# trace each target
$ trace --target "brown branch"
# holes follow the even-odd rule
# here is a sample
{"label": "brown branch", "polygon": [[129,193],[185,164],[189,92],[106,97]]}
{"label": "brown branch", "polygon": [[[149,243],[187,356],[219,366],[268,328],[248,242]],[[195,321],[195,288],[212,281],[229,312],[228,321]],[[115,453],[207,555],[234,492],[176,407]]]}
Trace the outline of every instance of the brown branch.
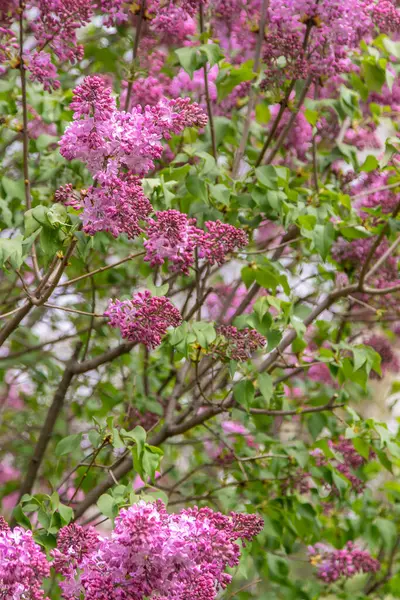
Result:
{"label": "brown branch", "polygon": [[[244,154],[248,138],[252,116],[252,115],[256,101],[256,93],[253,84],[250,91],[245,122],[243,127],[243,131],[239,146],[234,157],[232,171],[232,178],[236,179],[242,158]],[[260,70],[260,61],[261,49],[265,34],[265,28],[267,20],[267,15],[269,4],[269,0],[263,0],[262,4],[258,36],[255,50],[254,67],[254,71],[257,75]]]}
{"label": "brown branch", "polygon": [[[372,245],[369,251],[366,259],[362,267],[359,279],[359,289],[361,292],[370,264],[370,263],[373,258],[375,253],[383,239],[391,226],[388,220],[383,227],[381,231]],[[397,216],[400,210],[400,201],[399,201],[391,215],[393,219]]]}
{"label": "brown branch", "polygon": [[[212,152],[215,160],[217,160],[217,147],[216,138],[213,115],[211,101],[210,97],[207,67],[206,63],[203,68],[205,93],[208,117],[210,129],[212,145]],[[199,0],[199,15],[200,33],[204,35],[204,12],[203,1]]]}
{"label": "brown branch", "polygon": [[37,442],[35,448],[33,455],[30,461],[26,475],[21,485],[19,493],[19,501],[26,494],[30,494],[32,490],[54,428],[56,422],[64,403],[67,391],[73,379],[74,375],[72,367],[75,363],[81,349],[82,345],[79,341],[64,372],[63,376],[55,393]]}
{"label": "brown branch", "polygon": [[[132,64],[136,60],[140,39],[141,32],[143,23],[146,6],[146,0],[141,0],[141,6],[140,10],[138,23],[136,29],[134,44],[133,49]],[[128,111],[131,98],[133,83],[132,77],[128,83],[127,93],[125,101],[125,106],[123,110]]]}

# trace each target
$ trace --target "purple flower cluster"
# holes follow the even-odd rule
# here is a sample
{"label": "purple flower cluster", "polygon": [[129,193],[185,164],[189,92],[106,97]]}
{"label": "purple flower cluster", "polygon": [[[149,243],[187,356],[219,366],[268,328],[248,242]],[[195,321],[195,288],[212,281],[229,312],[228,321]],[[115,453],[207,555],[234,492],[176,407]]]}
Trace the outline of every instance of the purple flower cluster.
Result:
{"label": "purple flower cluster", "polygon": [[219,221],[205,223],[209,231],[205,232],[196,227],[196,219],[190,219],[186,215],[175,210],[156,212],[156,220],[151,220],[146,232],[147,238],[144,243],[147,252],[144,260],[150,262],[151,266],[162,265],[168,259],[171,264],[171,270],[188,274],[189,268],[195,263],[195,249],[198,248],[198,256],[211,264],[225,262],[226,255],[236,247],[241,247],[247,243],[247,237],[244,232],[228,224],[224,224]]}
{"label": "purple flower cluster", "polygon": [[144,195],[137,175],[143,175],[154,167],[154,160],[159,159],[163,153],[162,138],[168,139],[172,133],[181,133],[185,128],[194,126],[203,127],[206,123],[207,117],[201,108],[186,98],[168,100],[163,98],[154,106],[136,107],[129,113],[117,110],[115,100],[103,79],[98,76],[88,76],[75,90],[71,108],[74,112],[74,120],[66,130],[60,142],[60,153],[68,160],[78,159],[85,162],[100,186],[90,188],[84,200],[82,217],[85,231],[92,235],[99,230],[110,231],[115,237],[124,232],[131,238],[137,236],[141,231],[139,221],[146,221],[151,209],[150,203]]}
{"label": "purple flower cluster", "polygon": [[[335,442],[330,439],[328,443],[332,451],[341,455],[342,460],[336,459],[331,459],[330,464],[345,477],[350,482],[351,488],[355,493],[362,493],[365,487],[364,481],[355,475],[353,471],[358,469],[364,465],[366,461],[356,450],[351,440],[347,440],[342,436]],[[328,462],[321,450],[317,448],[309,453],[314,457],[317,466],[325,466]],[[373,452],[370,453],[371,459],[373,456]],[[337,490],[334,486],[332,490],[333,491]]]}
{"label": "purple flower cluster", "polygon": [[379,561],[373,558],[367,551],[363,551],[356,547],[352,542],[348,542],[344,548],[340,550],[335,549],[321,543],[316,544],[308,547],[309,558],[312,565],[317,566],[317,577],[326,583],[333,583],[342,577],[347,578],[353,577],[356,573],[375,573],[379,571],[380,567]]}
{"label": "purple flower cluster", "polygon": [[66,578],[61,584],[64,600],[78,600],[84,593],[86,600],[141,600],[145,598],[163,600],[213,600],[220,589],[226,587],[232,577],[225,572],[226,568],[238,565],[241,551],[236,540],[249,541],[263,529],[263,521],[255,515],[233,513],[228,517],[207,508],[196,508],[183,510],[177,514],[168,514],[163,503],[146,504],[142,501],[122,511],[115,521],[115,527],[110,538],[99,539],[95,534],[76,525],[68,526],[61,530],[57,548],[52,554],[55,558],[54,567]]}
{"label": "purple flower cluster", "polygon": [[[271,4],[269,10],[269,31],[264,57],[267,64],[266,77],[268,83],[274,82],[279,86],[286,79],[304,79],[308,76],[324,78],[348,71],[351,67],[349,51],[356,48],[363,37],[373,31],[374,23],[387,29],[388,9],[382,10],[381,3],[362,0],[350,0],[344,3],[340,0],[283,0],[280,2]],[[398,18],[397,10],[392,3],[391,18]]]}
{"label": "purple flower cluster", "polygon": [[42,588],[43,579],[50,576],[50,566],[45,555],[38,544],[34,541],[32,533],[16,526],[12,531],[8,526],[4,519],[0,516],[0,597],[9,600],[48,600]]}
{"label": "purple flower cluster", "polygon": [[223,325],[217,328],[217,334],[223,338],[218,343],[215,348],[215,352],[224,357],[228,357],[233,360],[241,362],[249,360],[254,352],[266,345],[266,339],[254,329],[246,328],[242,330],[238,330],[236,327],[228,325]]}
{"label": "purple flower cluster", "polygon": [[151,210],[151,204],[144,194],[139,178],[134,176],[119,177],[111,175],[106,183],[102,182],[100,187],[91,186],[84,197],[82,218],[84,231],[89,235],[93,235],[98,231],[109,231],[115,238],[124,233],[131,239],[139,235],[142,231],[140,221],[146,222]]}
{"label": "purple flower cluster", "polygon": [[176,210],[168,210],[164,211],[156,212],[156,220],[151,220],[146,232],[148,239],[144,240],[144,245],[147,252],[144,260],[150,262],[151,266],[161,265],[168,259],[171,264],[171,270],[188,274],[189,268],[194,262],[194,252],[199,235],[201,231],[195,227],[196,219],[190,219],[184,214]]}
{"label": "purple flower cluster", "polygon": [[134,343],[143,343],[150,349],[157,347],[170,326],[176,327],[181,323],[182,318],[180,313],[166,297],[153,297],[147,289],[146,291],[135,294],[131,300],[110,300],[109,305],[104,315],[109,318],[109,323],[112,327],[120,329],[122,337]]}
{"label": "purple flower cluster", "polygon": [[222,223],[220,220],[215,221],[207,221],[205,224],[208,231],[203,236],[199,246],[199,257],[204,258],[211,264],[223,264],[228,253],[232,252],[236,249],[244,248],[248,243],[248,236],[244,231],[231,225]]}

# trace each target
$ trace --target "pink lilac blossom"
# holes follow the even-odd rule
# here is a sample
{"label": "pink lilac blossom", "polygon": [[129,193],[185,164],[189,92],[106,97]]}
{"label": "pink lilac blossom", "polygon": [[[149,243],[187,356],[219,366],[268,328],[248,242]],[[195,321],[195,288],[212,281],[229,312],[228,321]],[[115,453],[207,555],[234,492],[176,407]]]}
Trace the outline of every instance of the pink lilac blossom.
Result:
{"label": "pink lilac blossom", "polygon": [[342,577],[346,578],[350,578],[359,573],[377,573],[380,569],[380,565],[379,561],[373,558],[368,552],[360,550],[353,542],[348,542],[342,550],[338,550],[321,543],[318,543],[308,548],[309,558],[312,565],[317,566],[317,577],[326,583],[333,583]]}
{"label": "pink lilac blossom", "polygon": [[109,176],[107,184],[102,183],[100,187],[91,186],[84,196],[82,221],[84,231],[89,235],[93,235],[98,231],[106,231],[111,233],[115,238],[125,233],[130,240],[143,232],[139,222],[146,222],[151,211],[151,205],[149,201],[144,195],[139,178],[133,176],[122,179],[115,176]]}
{"label": "pink lilac blossom", "polygon": [[[170,84],[170,93],[174,96],[179,96],[183,93],[191,93],[198,102],[205,104],[206,100],[205,95],[205,90],[204,73],[202,69],[195,71],[192,78],[182,68],[172,80]],[[207,73],[207,77],[209,94],[210,99],[215,102],[217,98],[217,88],[215,82],[218,75],[218,66],[214,65]]]}
{"label": "pink lilac blossom", "polygon": [[42,587],[44,579],[50,576],[50,567],[45,554],[35,542],[31,531],[27,531],[18,526],[11,530],[2,518],[0,525],[0,594],[2,598],[9,600],[48,600]]}
{"label": "pink lilac blossom", "polygon": [[115,24],[119,25],[128,19],[127,13],[124,9],[125,0],[98,0],[97,7],[104,16],[104,24],[110,27]]}
{"label": "pink lilac blossom", "polygon": [[[294,124],[284,142],[283,147],[293,155],[301,159],[305,159],[307,151],[310,151],[312,140],[312,126],[308,122],[304,114],[304,108],[297,115]],[[283,115],[275,134],[279,136],[291,117],[291,113],[287,110]],[[271,116],[271,126],[280,108],[279,105],[274,105],[270,108]]]}
{"label": "pink lilac blossom", "polygon": [[161,343],[162,337],[166,334],[168,327],[176,327],[181,323],[182,318],[180,313],[166,297],[153,297],[148,290],[135,294],[131,300],[110,300],[109,306],[104,315],[109,318],[109,323],[111,327],[120,329],[122,337],[134,343],[144,343],[149,349],[153,349]]}
{"label": "pink lilac blossom", "polygon": [[55,123],[46,123],[43,119],[32,106],[28,106],[28,112],[33,118],[28,121],[28,131],[30,139],[37,139],[39,136],[44,134],[56,137],[57,135],[57,128]]}
{"label": "pink lilac blossom", "polygon": [[372,14],[371,14],[373,22],[381,33],[388,33],[400,31],[400,14],[395,4],[392,0],[380,0],[376,3],[373,3]]}
{"label": "pink lilac blossom", "polygon": [[[370,173],[364,174],[355,182],[351,186],[351,195],[358,196],[354,205],[363,219],[369,215],[362,209],[375,209],[380,207],[384,214],[392,213],[398,204],[398,194],[392,189],[377,189],[387,186],[390,182],[391,173],[379,173],[377,170]],[[378,191],[371,193],[376,188]],[[363,196],[363,192],[368,192]]]}
{"label": "pink lilac blossom", "polygon": [[263,347],[266,343],[266,339],[260,334],[256,330],[247,328],[240,330],[233,326],[227,325],[223,325],[217,328],[217,334],[223,338],[215,345],[214,352],[226,358],[226,357],[236,361],[245,361],[249,360],[254,352]]}
{"label": "pink lilac blossom", "polygon": [[204,235],[200,241],[199,246],[199,257],[204,258],[211,264],[216,264],[221,265],[225,262],[227,254],[232,252],[236,249],[243,249],[248,243],[248,238],[246,232],[231,225],[222,223],[219,219],[216,221],[207,221],[205,224],[208,231]]}
{"label": "pink lilac blossom", "polygon": [[67,61],[74,63],[82,59],[83,55],[83,47],[77,43],[76,31],[81,27],[88,23],[92,15],[92,4],[91,0],[38,0],[32,3],[38,10],[37,16],[31,23],[32,30],[40,49],[46,46],[52,50],[61,61]]}
{"label": "pink lilac blossom", "polygon": [[65,131],[60,143],[60,152],[68,160],[78,159],[86,163],[95,178],[106,183],[110,175],[118,175],[120,168],[126,168],[136,175],[144,175],[154,167],[154,160],[159,159],[163,153],[162,138],[168,139],[172,133],[179,134],[187,127],[203,127],[207,121],[207,116],[201,108],[186,97],[173,100],[162,99],[156,106],[134,107],[130,113],[115,110],[115,102],[102,79],[96,76],[89,76],[74,92],[74,99],[70,107],[75,111],[74,120]]}
{"label": "pink lilac blossom", "polygon": [[[168,514],[160,500],[153,504],[147,504],[142,501],[127,509],[123,509],[115,520],[115,526],[110,538],[90,541],[84,532],[77,536],[68,532],[63,536],[63,542],[70,539],[70,544],[59,544],[55,553],[62,572],[67,578],[62,582],[63,598],[67,600],[77,600],[83,594],[89,600],[104,600],[108,598],[141,600],[145,598],[171,600],[214,600],[220,589],[226,588],[232,577],[226,573],[226,568],[239,565],[240,549],[236,541],[240,539],[244,543],[260,533],[263,527],[263,521],[255,515],[242,515],[233,513],[228,517],[207,508],[184,509],[177,514]],[[68,564],[71,553],[76,563],[69,564],[68,571],[64,571],[64,564]],[[82,537],[84,549],[82,553]]]}
{"label": "pink lilac blossom", "polygon": [[54,194],[54,200],[66,206],[70,206],[76,210],[82,210],[82,203],[81,198],[74,190],[72,184],[69,183],[59,187]]}
{"label": "pink lilac blossom", "polygon": [[40,52],[35,52],[31,55],[25,55],[24,59],[30,72],[30,81],[41,83],[46,91],[51,92],[59,88],[61,83],[57,79],[57,71],[55,65],[52,63],[50,54],[42,51]]}
{"label": "pink lilac blossom", "polygon": [[[352,490],[357,494],[362,493],[365,488],[365,484],[363,480],[356,476],[352,471],[358,469],[364,465],[366,461],[356,450],[351,441],[340,436],[336,442],[329,440],[328,443],[332,451],[340,454],[342,459],[336,458],[329,459],[332,466],[340,472],[349,482]],[[314,457],[317,466],[323,466],[329,464],[320,448],[311,451],[310,455]],[[336,493],[336,486],[332,486],[332,492]],[[373,452],[371,452],[369,457],[373,458]]]}
{"label": "pink lilac blossom", "polygon": [[155,18],[151,22],[151,27],[154,32],[170,43],[172,41],[175,43],[183,42],[190,36],[194,35],[196,31],[196,23],[186,10],[182,7],[174,5],[167,6],[158,8]]}
{"label": "pink lilac blossom", "polygon": [[[245,285],[242,284],[235,288],[230,285],[220,283],[213,286],[214,291],[208,295],[205,304],[208,313],[211,320],[217,320],[223,323],[228,321],[232,318],[248,291]],[[266,294],[267,292],[261,289],[260,293],[255,296],[243,312],[246,314],[252,312],[254,304],[260,296]],[[229,305],[226,307],[227,301],[229,298]]]}
{"label": "pink lilac blossom", "polygon": [[176,210],[171,210],[155,212],[156,220],[151,220],[146,232],[147,238],[144,242],[146,253],[144,260],[150,262],[151,266],[162,265],[167,259],[171,264],[171,270],[188,274],[189,268],[194,264],[195,258],[194,253],[197,241],[202,232],[195,227],[196,220],[188,218],[186,215]]}
{"label": "pink lilac blossom", "polygon": [[[266,73],[267,78],[273,76],[277,65],[273,61],[282,56],[295,78],[305,78],[306,74],[313,78],[322,76],[326,78],[351,69],[350,51],[356,48],[364,35],[368,35],[372,28],[371,12],[367,4],[362,0],[350,0],[344,4],[341,0],[329,0],[322,2],[318,0],[284,0],[280,2],[271,4],[269,10],[269,22],[270,34],[268,52],[271,57],[271,66]],[[294,35],[298,38],[296,42]],[[296,59],[296,50],[298,54]]]}

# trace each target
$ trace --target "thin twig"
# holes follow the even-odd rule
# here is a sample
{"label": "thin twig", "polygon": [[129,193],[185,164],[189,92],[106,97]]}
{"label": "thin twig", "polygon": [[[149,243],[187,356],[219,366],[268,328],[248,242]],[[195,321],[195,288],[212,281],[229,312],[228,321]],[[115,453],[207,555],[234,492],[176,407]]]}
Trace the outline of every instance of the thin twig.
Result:
{"label": "thin twig", "polygon": [[[215,160],[217,160],[217,147],[215,130],[209,87],[207,67],[206,63],[203,68],[204,80],[204,84],[208,117],[210,129],[212,146],[212,152]],[[200,33],[204,35],[204,12],[203,1],[199,0],[199,17]]]}
{"label": "thin twig", "polygon": [[[139,45],[140,38],[144,17],[146,6],[146,0],[142,0],[141,5],[138,22],[137,24],[133,49],[132,65],[134,66],[134,63],[136,59]],[[125,100],[125,105],[124,110],[128,111],[130,103],[132,91],[133,84],[133,80],[132,75],[128,83],[126,99]]]}

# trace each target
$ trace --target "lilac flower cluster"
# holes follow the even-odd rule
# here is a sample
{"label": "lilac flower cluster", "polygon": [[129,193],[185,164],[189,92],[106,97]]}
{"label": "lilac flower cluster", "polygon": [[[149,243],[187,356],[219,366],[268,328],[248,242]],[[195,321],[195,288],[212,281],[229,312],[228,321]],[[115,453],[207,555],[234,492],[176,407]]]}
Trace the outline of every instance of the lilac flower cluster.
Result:
{"label": "lilac flower cluster", "polygon": [[197,126],[202,128],[206,123],[207,117],[201,108],[186,98],[168,100],[163,98],[154,106],[136,107],[129,113],[117,110],[115,100],[102,78],[98,76],[88,76],[75,90],[71,108],[74,112],[74,120],[66,130],[60,142],[60,153],[68,160],[78,159],[85,162],[100,186],[91,187],[85,197],[82,217],[85,231],[91,235],[100,230],[109,231],[116,237],[123,232],[131,238],[137,236],[141,231],[139,221],[146,221],[151,209],[149,201],[145,198],[137,175],[143,175],[154,167],[154,160],[159,159],[163,153],[162,138],[168,139],[172,133],[181,133],[185,127]]}
{"label": "lilac flower cluster", "polygon": [[380,567],[379,561],[375,559],[366,551],[361,550],[355,546],[353,542],[348,542],[344,548],[340,550],[335,549],[321,543],[316,544],[308,548],[309,557],[311,564],[318,567],[317,572],[317,577],[326,583],[330,584],[336,581],[342,577],[347,578],[353,577],[356,573],[375,573],[379,571]]}
{"label": "lilac flower cluster", "polygon": [[300,79],[332,76],[349,70],[351,66],[350,51],[356,48],[363,37],[370,34],[376,25],[383,33],[396,29],[400,14],[394,5],[389,0],[376,3],[370,0],[350,0],[344,3],[339,0],[284,0],[278,3],[271,3],[269,10],[269,32],[265,49],[264,58],[267,64],[266,77],[268,85],[273,82],[279,87],[283,81]]}
{"label": "lilac flower cluster", "polygon": [[120,329],[122,337],[134,343],[143,343],[150,349],[157,347],[170,326],[176,327],[181,323],[182,318],[180,313],[166,297],[153,297],[147,289],[146,291],[135,294],[131,300],[111,300],[107,309],[104,314],[109,320],[110,326]]}
{"label": "lilac flower cluster", "polygon": [[266,342],[265,338],[255,330],[247,328],[240,330],[233,326],[227,325],[223,325],[217,328],[217,333],[222,338],[215,347],[213,351],[224,358],[228,357],[233,360],[241,362],[249,360],[254,352],[265,346]]}
{"label": "lilac flower cluster", "polygon": [[188,274],[189,268],[195,263],[195,251],[197,247],[199,258],[203,258],[211,264],[217,263],[221,265],[225,260],[228,253],[247,244],[247,236],[243,231],[219,221],[206,223],[208,231],[206,232],[196,227],[196,219],[190,219],[186,215],[175,210],[169,210],[156,212],[156,219],[151,220],[146,232],[147,238],[144,243],[147,252],[144,260],[150,262],[151,266],[162,265],[168,259],[171,264],[171,270]]}
{"label": "lilac flower cluster", "polygon": [[144,246],[147,252],[144,260],[150,262],[151,266],[161,265],[168,259],[171,264],[171,270],[188,274],[189,268],[194,262],[194,252],[199,235],[201,231],[195,227],[196,219],[190,219],[184,214],[176,210],[169,210],[156,212],[156,220],[151,220],[146,232],[147,238],[144,242]]}
{"label": "lilac flower cluster", "polygon": [[[357,239],[350,241],[340,238],[334,245],[332,249],[332,257],[347,269],[359,273],[368,256],[371,248],[376,238]],[[369,284],[377,288],[383,288],[398,284],[398,257],[391,255],[385,261],[376,274],[373,275],[368,281]],[[377,248],[372,259],[371,265],[387,251],[389,244],[385,237]]]}
{"label": "lilac flower cluster", "polygon": [[220,220],[215,221],[207,221],[205,224],[208,231],[204,235],[201,241],[199,249],[199,257],[204,258],[211,264],[217,264],[221,265],[225,262],[225,258],[228,253],[232,252],[236,249],[244,248],[248,243],[248,236],[244,231],[231,225],[222,223]]}
{"label": "lilac flower cluster", "polygon": [[142,501],[122,511],[115,521],[115,527],[110,538],[99,538],[91,531],[76,525],[68,526],[61,530],[57,547],[53,552],[55,569],[65,577],[61,585],[64,600],[78,600],[83,593],[88,600],[102,600],[113,598],[120,600],[141,600],[145,598],[163,600],[213,600],[220,589],[226,587],[232,578],[225,571],[227,567],[234,567],[239,563],[240,549],[237,540],[249,541],[263,529],[263,521],[255,515],[233,513],[228,517],[207,508],[182,510],[177,514],[168,514],[163,503],[146,504]]}
{"label": "lilac flower cluster", "polygon": [[43,579],[50,576],[50,567],[45,554],[34,540],[31,532],[18,527],[11,530],[4,519],[0,516],[0,597],[5,599],[42,600],[48,600],[42,588]]}
{"label": "lilac flower cluster", "polygon": [[[341,455],[342,460],[336,459],[336,458],[329,461],[332,466],[349,480],[352,490],[356,493],[362,493],[365,487],[364,481],[355,475],[353,471],[358,469],[364,465],[366,461],[356,450],[351,440],[347,440],[342,436],[335,442],[330,439],[328,443],[332,451]],[[309,453],[314,457],[317,466],[325,466],[328,462],[321,450],[317,448]],[[370,453],[371,459],[373,456],[373,452]],[[333,491],[337,490],[334,486],[332,490]]]}

